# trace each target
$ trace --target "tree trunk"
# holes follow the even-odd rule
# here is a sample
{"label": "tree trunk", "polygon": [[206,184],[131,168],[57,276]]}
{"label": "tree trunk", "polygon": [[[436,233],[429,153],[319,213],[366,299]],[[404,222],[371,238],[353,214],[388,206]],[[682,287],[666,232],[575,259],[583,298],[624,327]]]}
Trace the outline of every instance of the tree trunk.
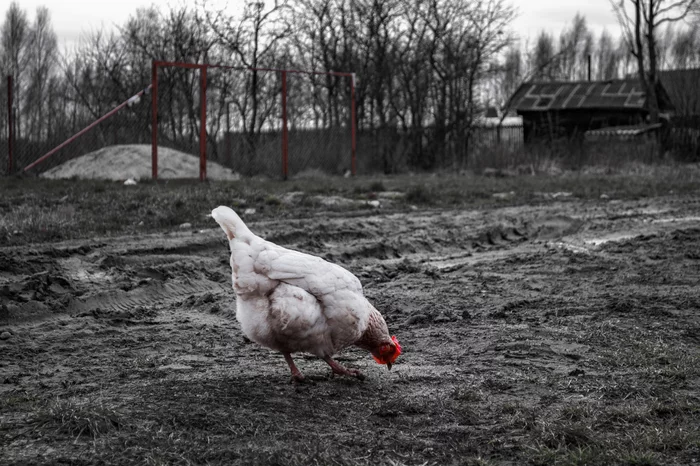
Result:
{"label": "tree trunk", "polygon": [[649,56],[649,68],[648,77],[646,85],[647,97],[647,102],[649,113],[649,119],[651,124],[655,124],[659,122],[659,105],[657,92],[657,56],[656,43],[654,33],[654,28],[656,19],[654,13],[653,2],[650,0],[648,22],[646,32],[647,45]]}

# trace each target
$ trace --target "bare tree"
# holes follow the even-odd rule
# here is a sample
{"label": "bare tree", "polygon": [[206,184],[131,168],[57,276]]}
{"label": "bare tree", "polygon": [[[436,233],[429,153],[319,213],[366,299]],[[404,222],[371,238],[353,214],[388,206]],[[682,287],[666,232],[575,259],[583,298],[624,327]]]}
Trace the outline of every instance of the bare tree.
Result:
{"label": "bare tree", "polygon": [[[349,69],[343,45],[348,43],[342,39],[349,32],[343,28],[343,18],[347,17],[347,9],[343,3],[336,0],[298,0],[292,14],[295,33],[291,37],[297,52],[294,58],[304,70],[344,71]],[[341,100],[347,103],[347,99],[341,99],[341,90],[346,90],[334,75],[312,75],[307,77],[297,77],[295,82],[308,84],[295,86],[294,93],[304,99],[306,104],[300,102],[292,108],[300,116],[304,107],[308,107],[313,115],[315,126],[339,126],[341,119]],[[313,92],[320,87],[324,88],[322,92]]]}
{"label": "bare tree", "polygon": [[283,67],[287,58],[283,56],[285,48],[284,43],[290,32],[290,26],[284,15],[290,11],[287,0],[277,1],[269,7],[262,1],[247,1],[242,14],[239,18],[231,17],[222,10],[214,11],[209,9],[205,0],[202,7],[206,21],[216,36],[218,46],[226,50],[232,61],[249,70],[243,79],[236,79],[232,85],[240,83],[230,94],[230,102],[236,110],[243,131],[246,135],[247,169],[252,171],[259,136],[264,127],[271,124],[271,118],[279,100],[274,97],[278,92],[279,83],[273,78],[261,79],[261,73],[267,73],[258,69],[268,67]]}
{"label": "bare tree", "polygon": [[0,29],[0,60],[5,73],[13,76],[14,89],[13,96],[17,117],[15,129],[15,135],[17,139],[21,138],[23,133],[22,118],[24,90],[25,88],[24,79],[27,68],[27,51],[29,40],[29,24],[26,12],[22,10],[17,2],[13,0],[5,16],[5,20]]}
{"label": "bare tree", "polygon": [[[214,42],[203,18],[198,11],[186,7],[172,8],[164,13],[153,6],[145,9],[139,9],[135,15],[131,16],[123,27],[119,28],[121,47],[125,52],[116,54],[122,63],[122,67],[116,68],[120,75],[113,80],[132,89],[150,80],[152,60],[160,60],[191,63],[209,63]],[[197,146],[200,124],[200,113],[196,110],[199,104],[200,75],[196,72],[180,68],[167,67],[159,69],[159,118],[161,122],[159,135],[170,143],[184,149],[191,150]],[[218,131],[219,115],[215,114],[208,121],[207,133]],[[207,107],[207,113],[211,114],[214,109]],[[211,96],[217,86],[212,86]]]}
{"label": "bare tree", "polygon": [[423,141],[428,123],[427,117],[430,110],[430,90],[434,77],[429,67],[425,66],[430,60],[430,56],[434,49],[425,12],[429,2],[425,0],[414,3],[411,7],[403,9],[403,20],[406,25],[405,32],[399,41],[396,73],[400,98],[393,101],[395,111],[400,123],[402,132],[408,137],[408,163],[412,166],[427,168],[431,166],[435,159],[434,154],[425,150]]}
{"label": "bare tree", "polygon": [[478,83],[491,77],[496,69],[491,66],[500,55],[513,41],[512,36],[506,32],[509,25],[515,17],[515,11],[511,5],[502,0],[491,0],[483,2],[478,2],[468,15],[468,23],[471,27],[471,41],[466,45],[472,47],[471,61],[467,74],[466,84],[467,98],[466,114],[462,128],[465,142],[462,151],[460,165],[464,167],[469,151],[469,144],[476,115],[482,109],[476,93]]}
{"label": "bare tree", "polygon": [[363,101],[362,110],[370,113],[364,117],[373,131],[374,143],[378,146],[383,170],[387,173],[395,170],[396,141],[398,136],[395,131],[398,121],[396,109],[391,103],[399,95],[393,70],[397,65],[398,50],[399,22],[401,15],[401,3],[396,0],[385,1],[375,0],[353,0],[353,7],[359,26],[355,31],[355,40],[358,44],[365,71],[361,74],[364,88],[361,93],[368,98],[368,102]]}
{"label": "bare tree", "polygon": [[501,58],[492,64],[490,79],[486,79],[485,88],[487,104],[490,107],[502,108],[511,95],[516,91],[522,80],[522,76],[526,73],[525,65],[522,54],[522,50],[518,43],[514,43],[506,49]]}
{"label": "bare tree", "polygon": [[503,88],[502,95],[507,98],[515,92],[519,84],[524,73],[523,66],[522,54],[519,47],[513,46],[506,52],[504,64],[504,77],[502,86]]}
{"label": "bare tree", "polygon": [[51,100],[54,96],[49,93],[49,87],[52,82],[57,62],[57,38],[51,24],[50,13],[46,7],[39,7],[36,12],[36,16],[30,30],[27,52],[27,62],[29,75],[26,99],[27,110],[28,130],[33,137],[43,140],[48,138],[51,128],[50,106]]}
{"label": "bare tree", "polygon": [[604,80],[613,79],[619,77],[618,69],[620,64],[621,59],[619,47],[617,47],[611,35],[607,30],[603,30],[598,40],[594,58],[595,70],[594,76],[598,80]]}
{"label": "bare tree", "polygon": [[684,31],[679,31],[675,37],[671,47],[672,67],[678,69],[685,69],[694,68],[700,66],[700,28],[696,27],[692,27]]}
{"label": "bare tree", "polygon": [[696,0],[610,0],[628,46],[637,63],[637,74],[646,92],[650,123],[659,123],[659,101],[657,92],[659,63],[658,53],[659,30],[664,24],[682,21],[696,6]]}
{"label": "bare tree", "polygon": [[535,71],[533,78],[537,80],[544,80],[551,81],[558,78],[558,61],[559,57],[555,49],[553,36],[542,29],[536,40],[535,47],[528,55],[529,64],[528,68]]}
{"label": "bare tree", "polygon": [[562,31],[559,39],[561,55],[559,62],[560,69],[558,75],[558,79],[575,80],[584,80],[587,76],[587,56],[592,53],[593,43],[592,35],[588,29],[585,17],[578,13],[574,17],[571,27]]}

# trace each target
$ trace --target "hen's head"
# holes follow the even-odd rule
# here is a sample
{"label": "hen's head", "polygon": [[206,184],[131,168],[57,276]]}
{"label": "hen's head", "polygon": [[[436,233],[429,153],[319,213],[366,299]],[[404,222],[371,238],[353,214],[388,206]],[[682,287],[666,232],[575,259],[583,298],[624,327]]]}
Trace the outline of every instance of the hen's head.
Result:
{"label": "hen's head", "polygon": [[386,364],[388,369],[390,370],[394,362],[402,352],[401,346],[397,340],[396,336],[392,336],[390,341],[385,341],[371,351],[372,356],[378,364]]}
{"label": "hen's head", "polygon": [[395,336],[390,336],[386,323],[382,315],[372,306],[368,303],[370,311],[367,327],[358,341],[355,342],[355,345],[370,352],[375,361],[380,364],[386,364],[388,369],[390,370],[394,362],[402,352],[402,348]]}

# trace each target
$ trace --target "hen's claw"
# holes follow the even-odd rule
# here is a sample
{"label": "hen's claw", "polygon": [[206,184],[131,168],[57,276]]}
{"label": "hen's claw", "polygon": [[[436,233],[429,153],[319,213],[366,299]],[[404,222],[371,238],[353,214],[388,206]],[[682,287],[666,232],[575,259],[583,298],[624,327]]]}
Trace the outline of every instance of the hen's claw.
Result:
{"label": "hen's claw", "polygon": [[365,376],[357,369],[348,369],[344,367],[329,357],[323,359],[328,363],[332,370],[332,376],[335,374],[343,375],[357,378],[359,380],[365,380]]}

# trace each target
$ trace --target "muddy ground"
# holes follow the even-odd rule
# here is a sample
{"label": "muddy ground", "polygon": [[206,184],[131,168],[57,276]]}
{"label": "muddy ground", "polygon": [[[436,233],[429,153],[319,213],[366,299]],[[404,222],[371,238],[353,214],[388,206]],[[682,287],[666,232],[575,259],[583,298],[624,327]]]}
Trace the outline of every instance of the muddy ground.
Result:
{"label": "muddy ground", "polygon": [[297,217],[244,216],[253,232],[279,244],[312,253],[344,265],[362,280],[366,292],[400,340],[405,350],[390,373],[360,350],[348,349],[336,359],[365,373],[366,381],[331,377],[326,364],[312,357],[297,355],[297,364],[312,383],[294,385],[282,356],[244,340],[232,313],[234,303],[225,237],[212,220],[210,228],[176,228],[167,232],[0,247],[1,312],[0,319],[0,461],[4,464],[527,464],[699,464],[700,452],[700,190],[690,194],[634,199],[586,199],[553,194],[539,204],[469,209],[419,207],[411,209],[306,210]]}

